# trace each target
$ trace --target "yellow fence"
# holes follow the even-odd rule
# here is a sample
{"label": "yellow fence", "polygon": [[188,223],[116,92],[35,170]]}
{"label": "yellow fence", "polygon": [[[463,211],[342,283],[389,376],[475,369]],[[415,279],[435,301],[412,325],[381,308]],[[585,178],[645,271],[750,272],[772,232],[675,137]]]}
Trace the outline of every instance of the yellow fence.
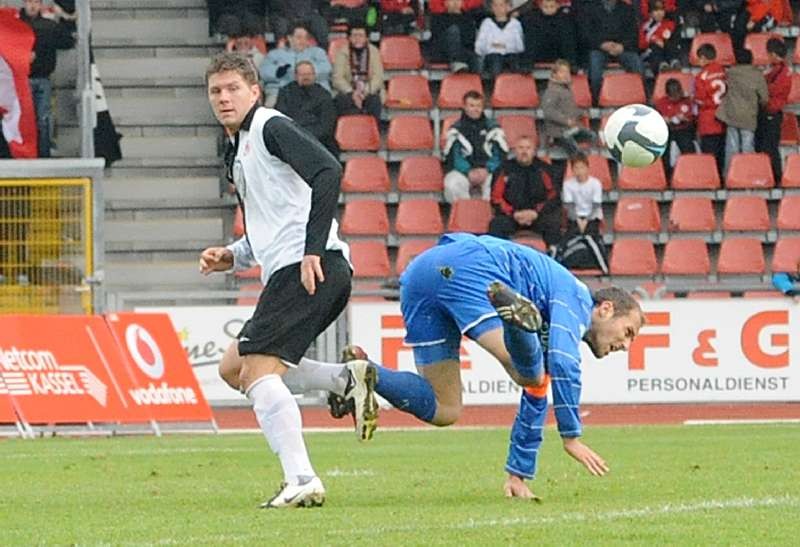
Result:
{"label": "yellow fence", "polygon": [[89,178],[69,179],[0,179],[0,313],[92,313],[91,287],[84,281],[93,275],[92,185]]}

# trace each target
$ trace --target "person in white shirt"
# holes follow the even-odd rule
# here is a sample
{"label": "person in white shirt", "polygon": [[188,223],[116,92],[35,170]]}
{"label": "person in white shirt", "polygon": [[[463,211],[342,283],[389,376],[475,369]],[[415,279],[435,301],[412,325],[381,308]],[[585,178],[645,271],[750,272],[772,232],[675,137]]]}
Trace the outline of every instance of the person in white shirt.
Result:
{"label": "person in white shirt", "polygon": [[596,236],[600,236],[600,226],[603,218],[602,209],[602,184],[597,178],[590,175],[588,159],[584,153],[578,153],[570,161],[573,176],[564,181],[562,192],[562,202],[567,210],[568,218],[568,224],[566,238],[579,234],[584,234]]}
{"label": "person in white shirt", "polygon": [[524,50],[523,30],[520,22],[515,18],[510,17],[511,5],[510,0],[492,0],[491,5],[492,17],[485,18],[479,28],[475,45],[475,53],[482,58],[482,72],[486,78],[493,79],[505,69],[512,72],[518,70],[519,62],[519,56]]}

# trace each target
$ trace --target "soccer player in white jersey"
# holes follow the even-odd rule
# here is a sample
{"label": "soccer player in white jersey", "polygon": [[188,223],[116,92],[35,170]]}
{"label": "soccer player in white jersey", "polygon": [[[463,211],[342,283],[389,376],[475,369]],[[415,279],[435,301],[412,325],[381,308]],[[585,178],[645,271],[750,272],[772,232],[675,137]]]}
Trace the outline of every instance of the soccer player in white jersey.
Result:
{"label": "soccer player in white jersey", "polygon": [[309,345],[343,312],[351,292],[351,269],[348,246],[338,238],[335,214],[340,189],[341,165],[316,139],[278,111],[260,106],[258,75],[251,62],[242,54],[224,53],[213,58],[206,72],[207,91],[213,112],[226,131],[230,142],[225,164],[244,213],[245,236],[229,246],[207,248],[200,255],[200,270],[203,274],[261,266],[264,288],[252,318],[244,325],[237,339],[228,349],[220,365],[220,375],[233,387],[242,390],[252,403],[256,418],[272,450],[278,455],[285,477],[278,492],[261,506],[265,508],[316,506],[324,503],[325,489],[313,469],[303,440],[300,410],[287,384],[303,390],[329,390],[353,400],[358,416],[357,424],[362,430],[374,428],[378,409],[373,392],[375,370],[361,360],[342,365],[329,365],[301,360]]}

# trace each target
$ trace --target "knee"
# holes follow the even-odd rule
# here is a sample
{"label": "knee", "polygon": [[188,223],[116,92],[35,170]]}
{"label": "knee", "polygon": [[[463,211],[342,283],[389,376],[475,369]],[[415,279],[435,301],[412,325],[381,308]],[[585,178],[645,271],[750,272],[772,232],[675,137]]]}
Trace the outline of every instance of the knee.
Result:
{"label": "knee", "polygon": [[440,404],[437,408],[431,424],[438,427],[445,427],[454,424],[460,416],[462,408],[463,408],[461,404],[442,405]]}

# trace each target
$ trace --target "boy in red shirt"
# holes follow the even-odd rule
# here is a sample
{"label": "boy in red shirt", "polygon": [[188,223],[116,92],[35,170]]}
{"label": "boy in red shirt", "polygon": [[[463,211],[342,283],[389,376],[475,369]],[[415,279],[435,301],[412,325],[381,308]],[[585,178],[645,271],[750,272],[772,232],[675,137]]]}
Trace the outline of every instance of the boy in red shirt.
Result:
{"label": "boy in red shirt", "polygon": [[725,138],[726,126],[716,118],[716,112],[727,89],[725,69],[716,59],[716,50],[712,44],[702,44],[697,51],[697,56],[702,69],[695,77],[695,101],[697,108],[697,135],[702,153],[714,154],[720,176],[724,173]]}
{"label": "boy in red shirt", "polygon": [[692,99],[686,96],[679,80],[671,77],[665,84],[666,95],[655,101],[655,107],[669,125],[669,137],[665,154],[665,164],[668,176],[670,174],[673,166],[670,160],[670,154],[672,142],[676,143],[681,153],[695,153],[694,134],[694,117]]}
{"label": "boy in red shirt", "polygon": [[765,75],[768,91],[768,104],[759,112],[758,125],[756,130],[755,141],[756,151],[769,154],[775,179],[780,180],[782,176],[782,166],[779,148],[783,115],[782,110],[787,102],[791,87],[791,72],[785,61],[787,50],[785,43],[780,38],[770,38],[767,43],[768,56],[771,64]]}
{"label": "boy in red shirt", "polygon": [[678,45],[676,38],[676,23],[672,20],[666,18],[666,9],[663,1],[655,0],[650,11],[650,16],[641,26],[639,36],[639,47],[642,51],[642,60],[649,64],[654,74],[670,68],[680,68]]}

